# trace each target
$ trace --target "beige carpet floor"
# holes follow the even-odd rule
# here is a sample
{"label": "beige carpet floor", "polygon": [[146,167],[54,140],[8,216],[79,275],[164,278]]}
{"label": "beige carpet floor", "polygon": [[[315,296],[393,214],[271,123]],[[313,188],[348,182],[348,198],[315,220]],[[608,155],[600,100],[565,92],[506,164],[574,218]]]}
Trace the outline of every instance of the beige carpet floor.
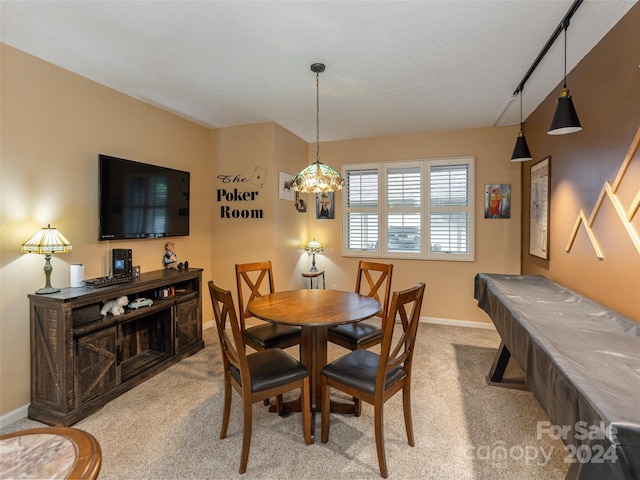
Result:
{"label": "beige carpet floor", "polygon": [[[283,418],[271,413],[259,402],[253,406],[253,433],[247,473],[238,475],[241,440],[241,401],[234,392],[229,430],[226,440],[219,440],[223,398],[222,365],[215,329],[204,330],[205,349],[164,371],[109,403],[98,412],[74,425],[93,434],[100,441],[103,457],[101,479],[375,479],[379,477],[373,429],[373,407],[364,403],[362,417],[332,415],[329,443],[305,446],[298,413]],[[413,379],[413,413],[416,447],[409,447],[406,441],[400,393],[386,403],[384,422],[389,479],[562,479],[570,466],[565,462],[566,450],[561,442],[537,433],[537,422],[548,422],[548,418],[530,392],[486,386],[485,378],[501,339],[495,331],[428,324],[420,324]],[[24,419],[3,428],[1,433],[42,426],[40,422]],[[329,351],[330,360],[347,351],[332,345]],[[509,366],[508,375],[523,375],[516,366]],[[319,439],[320,420],[318,415],[315,428]]]}

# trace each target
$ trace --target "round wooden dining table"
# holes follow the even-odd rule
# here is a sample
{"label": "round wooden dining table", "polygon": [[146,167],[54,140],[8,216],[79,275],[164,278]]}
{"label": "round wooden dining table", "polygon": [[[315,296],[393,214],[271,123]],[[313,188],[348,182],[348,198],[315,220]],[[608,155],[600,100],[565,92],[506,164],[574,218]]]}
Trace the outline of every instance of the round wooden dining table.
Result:
{"label": "round wooden dining table", "polygon": [[[275,292],[253,299],[248,305],[248,311],[257,318],[270,322],[301,327],[301,344],[300,348],[301,362],[310,370],[311,408],[313,413],[320,411],[321,401],[321,370],[327,363],[327,328],[342,324],[357,322],[372,317],[380,312],[381,306],[377,300],[357,293],[337,290],[311,289]],[[339,406],[332,405],[332,411],[348,412]]]}

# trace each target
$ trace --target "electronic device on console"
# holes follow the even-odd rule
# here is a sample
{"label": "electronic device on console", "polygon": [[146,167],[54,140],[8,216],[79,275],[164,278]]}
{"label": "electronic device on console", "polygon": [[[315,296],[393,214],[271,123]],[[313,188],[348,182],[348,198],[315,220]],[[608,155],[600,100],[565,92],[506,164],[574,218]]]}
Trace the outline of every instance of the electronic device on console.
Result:
{"label": "electronic device on console", "polygon": [[100,277],[89,279],[84,280],[85,286],[92,288],[100,288],[122,283],[130,281],[132,278],[132,276],[127,274],[121,274],[119,275],[115,275]]}
{"label": "electronic device on console", "polygon": [[85,286],[92,288],[100,288],[130,281],[133,277],[132,249],[112,249],[112,263],[111,274],[107,276],[84,280]]}
{"label": "electronic device on console", "polygon": [[132,253],[132,249],[112,249],[112,275],[127,275],[132,276],[133,270]]}

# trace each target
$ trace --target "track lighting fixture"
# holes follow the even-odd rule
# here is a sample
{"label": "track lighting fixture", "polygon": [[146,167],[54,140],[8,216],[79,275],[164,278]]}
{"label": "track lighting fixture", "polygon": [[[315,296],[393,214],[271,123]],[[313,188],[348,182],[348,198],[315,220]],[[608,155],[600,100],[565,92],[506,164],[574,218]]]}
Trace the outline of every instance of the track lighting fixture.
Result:
{"label": "track lighting fixture", "polygon": [[564,25],[564,83],[561,95],[558,99],[555,113],[547,133],[551,135],[561,135],[578,132],[582,129],[568,89],[566,83],[566,66],[567,52],[566,54],[567,44],[566,39],[569,20],[567,19]]}
{"label": "track lighting fixture", "polygon": [[512,155],[511,162],[522,162],[532,160],[532,157],[527,144],[524,134],[524,127],[522,115],[523,115],[522,111],[523,107],[522,106],[523,91],[521,88],[519,93],[520,97],[520,130],[517,138],[515,147]]}

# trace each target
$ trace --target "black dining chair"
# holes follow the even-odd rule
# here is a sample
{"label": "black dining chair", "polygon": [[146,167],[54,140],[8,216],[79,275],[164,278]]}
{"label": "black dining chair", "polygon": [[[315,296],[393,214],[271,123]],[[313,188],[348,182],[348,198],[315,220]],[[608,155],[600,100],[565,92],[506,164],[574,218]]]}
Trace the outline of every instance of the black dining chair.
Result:
{"label": "black dining chair", "polygon": [[[308,369],[285,351],[279,348],[274,348],[247,355],[245,346],[231,293],[215,285],[212,280],[208,283],[222,355],[224,372],[224,398],[223,417],[220,434],[221,439],[226,438],[230,417],[232,388],[239,394],[243,402],[243,436],[239,474],[246,473],[252,432],[252,404],[276,395],[281,400],[283,393],[300,388],[301,390],[302,424],[305,442],[308,446],[313,443],[311,436],[310,390]],[[232,336],[228,337],[227,320],[230,325]]]}
{"label": "black dining chair", "polygon": [[[421,282],[413,287],[399,292],[394,292],[388,313],[383,320],[384,335],[379,355],[369,350],[359,349],[340,357],[323,368],[321,379],[322,401],[321,442],[326,443],[329,437],[330,403],[330,388],[335,388],[374,406],[374,425],[376,446],[380,473],[383,478],[388,477],[384,443],[383,409],[385,402],[399,391],[403,391],[403,408],[408,445],[415,446],[411,413],[411,380],[412,362],[418,325],[425,288],[425,284]],[[394,327],[397,316],[400,320],[401,327],[394,341]]]}

